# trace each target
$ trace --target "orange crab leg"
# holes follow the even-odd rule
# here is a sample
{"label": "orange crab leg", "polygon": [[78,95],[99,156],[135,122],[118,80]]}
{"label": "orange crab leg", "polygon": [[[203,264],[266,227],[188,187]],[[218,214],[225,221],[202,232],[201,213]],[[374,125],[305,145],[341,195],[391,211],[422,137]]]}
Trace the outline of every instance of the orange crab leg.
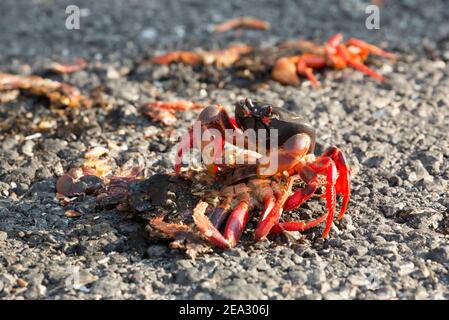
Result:
{"label": "orange crab leg", "polygon": [[343,36],[342,33],[336,33],[327,40],[327,45],[332,46],[330,47],[335,47],[339,45],[342,41],[343,40]]}
{"label": "orange crab leg", "polygon": [[384,81],[385,79],[383,76],[367,67],[366,65],[361,62],[356,60],[351,54],[347,48],[343,45],[338,45],[336,48],[339,56],[349,65],[355,69],[356,69],[373,77],[381,81]]}
{"label": "orange crab leg", "polygon": [[393,53],[389,52],[386,51],[376,46],[359,39],[355,38],[350,38],[346,43],[346,45],[350,46],[350,45],[366,50],[371,53],[376,55],[385,57],[390,59],[394,59],[396,57]]}
{"label": "orange crab leg", "polygon": [[316,78],[313,73],[313,69],[322,68],[326,66],[326,60],[322,57],[317,55],[311,54],[304,54],[299,57],[297,65],[297,71],[298,73],[306,76],[311,82],[314,86],[318,86],[319,84],[318,80]]}
{"label": "orange crab leg", "polygon": [[262,217],[261,219],[263,220],[267,218],[268,214],[272,211],[276,204],[276,200],[274,196],[270,196],[266,198],[264,202],[265,202],[264,210],[261,216]]}

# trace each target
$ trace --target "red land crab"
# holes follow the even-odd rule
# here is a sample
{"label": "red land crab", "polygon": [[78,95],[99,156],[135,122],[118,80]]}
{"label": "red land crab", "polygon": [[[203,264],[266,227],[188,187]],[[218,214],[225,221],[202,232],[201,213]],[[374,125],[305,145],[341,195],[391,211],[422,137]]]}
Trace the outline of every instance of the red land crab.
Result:
{"label": "red land crab", "polygon": [[367,74],[381,81],[386,80],[383,76],[367,67],[364,63],[370,53],[372,54],[388,58],[395,58],[394,54],[388,52],[376,46],[355,38],[351,38],[342,44],[343,38],[342,33],[337,33],[330,38],[323,46],[319,46],[309,41],[291,41],[284,43],[284,47],[295,47],[301,50],[304,54],[287,57],[283,57],[277,60],[272,71],[272,78],[281,83],[289,85],[298,85],[300,81],[298,74],[306,76],[315,87],[320,84],[313,74],[313,70],[326,67],[341,69],[351,67]]}
{"label": "red land crab", "polygon": [[[326,220],[323,237],[327,236],[332,225],[336,207],[336,195],[342,195],[342,202],[338,218],[342,218],[348,205],[350,194],[350,170],[344,155],[337,147],[331,147],[318,157],[313,154],[315,143],[315,129],[300,117],[286,110],[266,104],[255,103],[248,98],[235,104],[235,118],[230,117],[221,104],[207,107],[200,113],[199,120],[201,131],[200,137],[195,136],[195,124],[181,140],[179,144],[175,168],[176,173],[180,171],[183,153],[194,147],[198,148],[203,152],[212,143],[215,148],[211,154],[212,162],[206,166],[210,173],[225,178],[225,183],[230,184],[222,190],[223,202],[207,217],[202,210],[196,210],[193,216],[196,226],[206,239],[219,247],[226,248],[235,246],[248,220],[250,211],[260,203],[264,203],[264,209],[255,232],[255,240],[264,239],[270,233],[278,233],[284,231],[302,231],[312,227]],[[320,175],[325,177],[326,192],[323,196],[326,200],[327,213],[317,219],[306,223],[301,221],[279,222],[283,210],[293,210],[313,196],[321,183],[319,179]],[[243,149],[256,151],[260,143],[268,147],[269,153],[257,159],[256,163],[232,166],[222,163],[223,153],[226,142],[235,146],[239,138],[243,138],[244,144]],[[247,129],[258,129],[254,141],[244,136]],[[271,140],[267,138],[274,128],[278,141],[278,145],[270,145]],[[306,186],[292,192],[293,183],[300,178]],[[213,141],[204,142],[202,134],[206,133],[210,135],[213,130]],[[219,230],[227,217],[223,235]],[[269,169],[273,163],[277,163],[275,171]],[[227,129],[232,130],[233,135],[225,134]]]}

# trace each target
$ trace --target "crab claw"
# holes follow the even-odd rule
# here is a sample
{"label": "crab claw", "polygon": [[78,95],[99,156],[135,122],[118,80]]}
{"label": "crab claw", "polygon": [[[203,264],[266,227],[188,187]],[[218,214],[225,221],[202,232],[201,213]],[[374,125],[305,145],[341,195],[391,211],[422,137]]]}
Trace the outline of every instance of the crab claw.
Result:
{"label": "crab claw", "polygon": [[283,57],[276,61],[272,71],[272,79],[286,85],[299,85],[300,80],[297,74],[297,57]]}
{"label": "crab claw", "polygon": [[[200,148],[202,154],[203,160],[206,164],[209,171],[213,175],[217,172],[218,168],[216,164],[218,159],[222,157],[226,137],[225,130],[230,129],[234,130],[235,135],[241,134],[241,130],[237,126],[234,118],[230,117],[223,106],[217,104],[209,106],[202,110],[199,116],[199,120],[195,122],[189,131],[182,137],[178,147],[177,155],[175,165],[175,171],[178,173],[181,167],[182,159],[182,155],[194,147]],[[232,143],[234,141],[228,141]]]}

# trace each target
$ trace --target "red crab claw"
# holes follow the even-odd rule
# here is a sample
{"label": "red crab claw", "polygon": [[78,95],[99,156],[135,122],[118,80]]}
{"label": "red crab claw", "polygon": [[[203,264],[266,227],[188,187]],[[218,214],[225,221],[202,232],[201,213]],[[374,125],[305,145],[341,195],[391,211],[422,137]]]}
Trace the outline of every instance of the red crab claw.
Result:
{"label": "red crab claw", "polygon": [[[199,148],[202,152],[202,156],[207,156],[206,164],[211,174],[215,174],[219,167],[214,162],[221,157],[225,142],[225,129],[233,129],[237,134],[241,132],[236,123],[235,119],[229,116],[223,106],[219,105],[207,106],[200,114],[198,121],[194,123],[190,130],[182,137],[178,147],[177,155],[175,163],[175,170],[178,174],[181,167],[183,154],[187,152],[194,147]],[[205,138],[207,134],[210,139]],[[209,151],[213,151],[212,155]],[[213,147],[210,143],[213,142]]]}

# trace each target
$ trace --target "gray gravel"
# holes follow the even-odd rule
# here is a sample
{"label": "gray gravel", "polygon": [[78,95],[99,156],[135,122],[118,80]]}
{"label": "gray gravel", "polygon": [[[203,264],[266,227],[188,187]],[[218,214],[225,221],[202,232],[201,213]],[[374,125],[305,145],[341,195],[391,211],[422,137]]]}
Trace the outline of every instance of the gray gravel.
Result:
{"label": "gray gravel", "polygon": [[[15,130],[2,131],[0,157],[0,298],[19,299],[299,299],[449,299],[449,274],[449,136],[446,129],[449,119],[449,31],[447,3],[443,1],[387,1],[381,12],[381,30],[368,30],[364,28],[365,12],[351,12],[361,1],[203,1],[53,1],[49,0],[21,1],[0,1],[1,12],[7,12],[0,21],[0,67],[3,72],[37,73],[51,60],[67,60],[82,56],[90,62],[89,69],[61,78],[87,91],[102,83],[114,105],[109,109],[91,109],[73,117],[75,124],[62,120],[58,127],[70,126],[74,133],[56,130],[26,141],[36,117],[44,117],[48,112],[43,102],[27,98],[0,107],[1,124],[14,111],[22,120]],[[321,229],[313,230],[293,246],[248,242],[226,251],[219,250],[192,261],[181,252],[167,248],[166,243],[150,242],[144,235],[143,226],[123,214],[112,211],[95,212],[95,201],[86,196],[84,214],[78,219],[67,219],[55,196],[55,179],[79,161],[83,151],[92,145],[105,145],[112,140],[122,144],[122,151],[111,154],[119,166],[133,159],[146,165],[146,175],[170,169],[171,163],[165,157],[174,141],[145,139],[145,135],[158,131],[160,127],[141,116],[137,108],[154,95],[164,98],[172,97],[209,99],[231,106],[237,98],[248,96],[267,100],[303,114],[318,129],[320,146],[338,145],[347,154],[354,174],[352,199],[346,218],[334,227],[327,242],[320,239]],[[401,55],[397,63],[374,58],[370,64],[391,79],[384,85],[351,70],[318,72],[323,87],[315,91],[306,81],[299,87],[287,87],[271,82],[268,90],[251,90],[231,83],[220,90],[212,83],[203,83],[188,66],[152,67],[135,75],[126,75],[142,58],[167,49],[223,46],[236,38],[235,32],[212,36],[209,31],[212,24],[238,15],[252,15],[268,20],[274,27],[268,32],[244,31],[241,39],[254,44],[267,44],[290,38],[308,38],[323,41],[336,31],[382,45]],[[69,31],[64,28],[65,6],[73,2],[84,8],[80,31]],[[194,113],[185,115],[176,127],[186,128],[194,117]],[[72,286],[74,277],[79,285]]]}

